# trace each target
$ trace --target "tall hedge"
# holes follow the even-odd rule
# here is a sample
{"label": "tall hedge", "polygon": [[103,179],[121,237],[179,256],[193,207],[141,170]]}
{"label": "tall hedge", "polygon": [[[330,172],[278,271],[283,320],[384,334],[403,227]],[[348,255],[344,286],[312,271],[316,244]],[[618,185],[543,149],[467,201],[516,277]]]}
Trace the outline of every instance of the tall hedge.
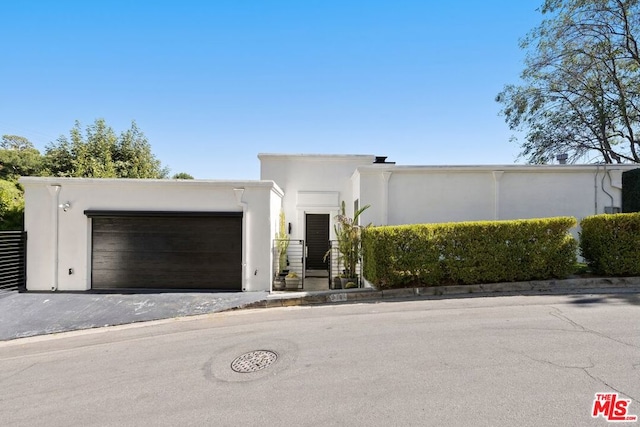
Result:
{"label": "tall hedge", "polygon": [[567,217],[510,221],[491,221],[375,227],[367,229],[363,236],[364,276],[379,288],[385,288],[421,285],[468,284],[567,277],[573,270],[576,259],[577,243],[569,233],[569,229],[577,224],[575,218]]}
{"label": "tall hedge", "polygon": [[612,215],[604,214],[587,217],[581,221],[581,229],[580,242],[581,254],[594,273],[604,275],[623,276],[640,275],[640,213],[626,213]]}

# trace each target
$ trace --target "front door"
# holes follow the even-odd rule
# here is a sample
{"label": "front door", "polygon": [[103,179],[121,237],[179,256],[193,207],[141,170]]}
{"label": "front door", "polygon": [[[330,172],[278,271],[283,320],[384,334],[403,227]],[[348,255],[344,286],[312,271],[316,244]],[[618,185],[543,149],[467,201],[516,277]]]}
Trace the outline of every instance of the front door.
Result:
{"label": "front door", "polygon": [[306,262],[306,270],[328,270],[328,264],[324,257],[329,248],[329,214],[306,214],[306,243],[307,247]]}

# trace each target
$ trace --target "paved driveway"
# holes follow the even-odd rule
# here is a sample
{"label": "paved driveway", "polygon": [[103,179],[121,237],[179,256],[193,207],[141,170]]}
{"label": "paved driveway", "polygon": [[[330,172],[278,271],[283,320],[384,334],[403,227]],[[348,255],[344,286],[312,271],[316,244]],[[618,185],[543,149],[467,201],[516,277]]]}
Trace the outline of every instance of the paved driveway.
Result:
{"label": "paved driveway", "polygon": [[52,333],[145,321],[217,312],[243,306],[247,304],[267,298],[268,292],[208,293],[152,293],[128,294],[66,293],[35,293],[1,292],[0,297],[0,340],[5,340]]}

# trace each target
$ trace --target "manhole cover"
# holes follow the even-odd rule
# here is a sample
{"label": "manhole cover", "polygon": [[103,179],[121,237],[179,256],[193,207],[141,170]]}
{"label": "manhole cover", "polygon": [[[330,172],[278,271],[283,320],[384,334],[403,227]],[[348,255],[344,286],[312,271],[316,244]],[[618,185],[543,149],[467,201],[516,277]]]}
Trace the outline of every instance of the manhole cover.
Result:
{"label": "manhole cover", "polygon": [[278,355],[274,352],[265,350],[257,350],[242,355],[236,358],[231,364],[232,370],[239,373],[247,373],[259,371],[269,366],[276,361]]}

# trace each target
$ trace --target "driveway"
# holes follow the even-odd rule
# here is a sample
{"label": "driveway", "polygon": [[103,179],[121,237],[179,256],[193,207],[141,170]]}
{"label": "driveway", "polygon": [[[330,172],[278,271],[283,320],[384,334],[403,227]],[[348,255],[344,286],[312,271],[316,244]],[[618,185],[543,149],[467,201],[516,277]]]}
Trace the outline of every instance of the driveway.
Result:
{"label": "driveway", "polygon": [[208,293],[151,293],[129,294],[84,293],[36,293],[0,292],[0,340],[5,340],[75,330],[92,328],[193,315],[212,313],[240,307],[266,299],[268,292]]}

